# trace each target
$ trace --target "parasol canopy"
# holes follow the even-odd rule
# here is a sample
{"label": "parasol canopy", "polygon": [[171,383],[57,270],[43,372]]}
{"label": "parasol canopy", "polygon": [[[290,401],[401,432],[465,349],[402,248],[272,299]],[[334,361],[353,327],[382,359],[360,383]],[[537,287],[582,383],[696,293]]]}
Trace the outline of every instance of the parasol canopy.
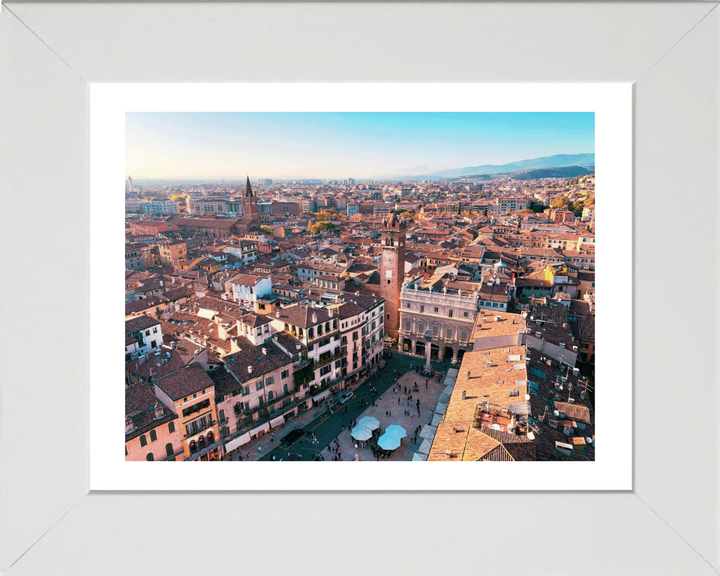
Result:
{"label": "parasol canopy", "polygon": [[367,416],[362,418],[358,422],[356,427],[363,427],[367,428],[372,431],[372,430],[376,430],[380,426],[380,422],[376,418]]}

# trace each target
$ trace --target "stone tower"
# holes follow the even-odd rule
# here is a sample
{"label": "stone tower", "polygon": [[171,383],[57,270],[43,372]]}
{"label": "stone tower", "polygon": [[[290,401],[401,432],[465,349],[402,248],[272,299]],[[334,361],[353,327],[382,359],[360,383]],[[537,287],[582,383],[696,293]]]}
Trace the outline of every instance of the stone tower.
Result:
{"label": "stone tower", "polygon": [[398,338],[400,301],[401,288],[404,282],[405,252],[407,221],[393,215],[384,219],[381,233],[382,251],[380,274],[380,296],[385,299],[385,331],[390,337]]}

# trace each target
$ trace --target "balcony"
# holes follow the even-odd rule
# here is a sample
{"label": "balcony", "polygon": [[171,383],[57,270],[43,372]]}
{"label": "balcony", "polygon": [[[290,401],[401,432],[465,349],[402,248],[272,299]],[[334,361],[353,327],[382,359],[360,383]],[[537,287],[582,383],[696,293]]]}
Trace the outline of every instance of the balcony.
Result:
{"label": "balcony", "polygon": [[328,331],[323,331],[321,335],[316,334],[311,338],[307,337],[307,342],[308,346],[316,341],[321,339],[328,338],[333,335],[339,332],[339,328],[333,328]]}
{"label": "balcony", "polygon": [[191,432],[183,435],[183,439],[187,439],[188,438],[196,435],[204,431],[205,430],[210,428],[217,424],[217,422],[215,421],[210,421],[210,422],[203,425],[195,429]]}
{"label": "balcony", "polygon": [[316,369],[321,367],[336,360],[338,360],[343,357],[341,350],[333,354],[324,358],[318,358],[314,360],[313,368]]}

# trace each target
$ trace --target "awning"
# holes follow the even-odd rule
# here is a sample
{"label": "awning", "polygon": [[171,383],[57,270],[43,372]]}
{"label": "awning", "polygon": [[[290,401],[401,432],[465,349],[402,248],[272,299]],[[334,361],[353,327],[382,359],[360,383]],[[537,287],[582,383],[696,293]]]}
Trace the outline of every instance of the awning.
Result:
{"label": "awning", "polygon": [[201,308],[200,308],[197,314],[199,316],[206,319],[211,320],[212,320],[217,313],[217,312],[212,310]]}
{"label": "awning", "polygon": [[284,415],[283,417],[282,415],[278,417],[273,419],[269,422],[270,427],[273,428],[280,425],[284,423]]}
{"label": "awning", "polygon": [[427,440],[432,441],[435,435],[437,429],[430,425],[425,425],[420,432],[419,437]]}
{"label": "awning", "polygon": [[254,429],[249,432],[250,436],[255,436],[260,433],[269,429],[270,427],[270,423],[266,423]]}
{"label": "awning", "polygon": [[251,438],[249,433],[246,433],[232,440],[225,445],[226,452],[229,452],[249,442]]}
{"label": "awning", "polygon": [[314,402],[315,401],[318,401],[330,395],[330,390],[327,390],[313,397]]}

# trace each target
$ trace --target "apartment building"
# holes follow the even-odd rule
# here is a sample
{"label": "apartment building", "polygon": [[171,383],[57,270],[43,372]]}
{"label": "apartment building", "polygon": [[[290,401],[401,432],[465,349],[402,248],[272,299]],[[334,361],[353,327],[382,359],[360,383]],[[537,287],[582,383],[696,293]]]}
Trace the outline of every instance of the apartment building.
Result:
{"label": "apartment building", "polygon": [[187,246],[185,241],[179,240],[173,241],[165,241],[158,245],[159,256],[162,264],[167,265],[176,266],[181,261],[185,260],[187,257]]}
{"label": "apartment building", "polygon": [[185,460],[219,460],[221,456],[216,408],[214,384],[200,363],[193,363],[186,367],[154,380],[154,385],[156,397],[176,415]]}
{"label": "apartment building", "polygon": [[144,213],[165,214],[179,214],[179,208],[178,203],[165,199],[155,199],[143,204],[142,208]]}
{"label": "apartment building", "polygon": [[138,382],[127,387],[125,395],[125,461],[158,461],[167,460],[178,461],[184,459],[184,454],[180,431],[177,424],[178,416],[157,398],[152,387],[144,382]]}

